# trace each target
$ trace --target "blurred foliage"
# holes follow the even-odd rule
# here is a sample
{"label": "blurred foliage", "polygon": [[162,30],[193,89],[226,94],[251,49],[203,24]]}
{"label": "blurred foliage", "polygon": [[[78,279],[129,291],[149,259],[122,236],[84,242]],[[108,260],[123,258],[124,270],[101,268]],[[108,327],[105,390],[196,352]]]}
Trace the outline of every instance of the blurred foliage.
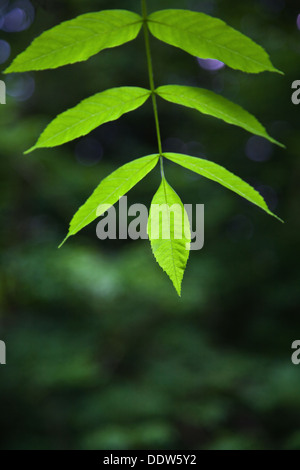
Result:
{"label": "blurred foliage", "polygon": [[[201,69],[197,61],[182,52],[152,40],[156,84],[176,83],[207,87],[241,104],[261,120],[273,136],[287,145],[287,152],[272,146],[266,149],[260,140],[255,147],[246,132],[217,121],[160,101],[159,108],[165,150],[201,155],[223,165],[257,187],[266,198],[270,206],[287,224],[282,225],[223,188],[170,164],[166,168],[167,177],[185,203],[204,203],[206,212],[206,244],[201,252],[192,252],[184,281],[182,300],[178,300],[173,288],[154,261],[147,241],[97,241],[94,224],[57,251],[72,215],[103,177],[124,162],[157,151],[151,104],[93,132],[92,138],[98,149],[95,159],[84,151],[92,143],[84,138],[58,149],[39,151],[26,157],[21,153],[34,142],[40,130],[57,114],[88,96],[112,86],[134,85],[148,86],[143,38],[120,48],[104,52],[85,63],[52,71],[1,78],[7,82],[8,104],[0,107],[0,211],[1,215],[0,338],[7,343],[7,366],[0,366],[0,448],[6,449],[300,449],[300,370],[290,361],[292,341],[299,338],[300,277],[297,259],[299,247],[299,109],[291,103],[291,82],[299,78],[300,33],[296,24],[298,12],[296,3],[282,0],[246,0],[242,2],[215,0],[149,0],[149,10],[173,7],[203,11],[223,19],[261,44],[269,51],[275,65],[287,73],[284,77],[268,74],[248,75],[225,68],[214,73]],[[87,0],[33,1],[36,15],[30,28],[22,32],[1,32],[1,39],[10,43],[13,57],[40,32],[64,20],[89,11],[110,8],[140,9],[138,0]],[[159,169],[129,193],[129,201],[149,204],[159,182]],[[30,87],[35,84],[34,94],[21,99],[16,90]]]}

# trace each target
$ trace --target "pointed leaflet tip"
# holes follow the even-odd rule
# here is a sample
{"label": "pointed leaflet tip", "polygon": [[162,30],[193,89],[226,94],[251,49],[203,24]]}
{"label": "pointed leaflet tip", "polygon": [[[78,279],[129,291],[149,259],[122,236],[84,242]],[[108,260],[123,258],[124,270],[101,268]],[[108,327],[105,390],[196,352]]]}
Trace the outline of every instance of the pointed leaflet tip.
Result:
{"label": "pointed leaflet tip", "polygon": [[23,155],[28,155],[28,154],[33,152],[33,151],[37,149],[37,148],[38,147],[34,146],[23,152],[25,154]]}
{"label": "pointed leaflet tip", "polygon": [[284,72],[277,68],[272,65],[272,68],[265,70],[261,71],[263,72],[267,72],[276,73],[283,76],[286,74]]}
{"label": "pointed leaflet tip", "polygon": [[69,239],[71,235],[67,235],[60,245],[58,246],[58,250],[59,249],[65,244],[68,239],[68,237]]}
{"label": "pointed leaflet tip", "polygon": [[286,149],[286,146],[280,142],[273,138],[267,133],[265,134],[267,135],[260,135],[260,137],[263,137],[268,140],[273,144],[279,146],[281,148]]}
{"label": "pointed leaflet tip", "polygon": [[284,76],[286,74],[284,72],[276,68],[274,68],[274,72],[279,74],[280,75]]}
{"label": "pointed leaflet tip", "polygon": [[283,224],[285,224],[285,221],[272,212],[271,211],[267,211],[269,212],[267,213],[276,219]]}
{"label": "pointed leaflet tip", "polygon": [[272,142],[281,148],[285,149],[287,148],[286,145],[285,145],[274,139],[272,139],[271,142]]}

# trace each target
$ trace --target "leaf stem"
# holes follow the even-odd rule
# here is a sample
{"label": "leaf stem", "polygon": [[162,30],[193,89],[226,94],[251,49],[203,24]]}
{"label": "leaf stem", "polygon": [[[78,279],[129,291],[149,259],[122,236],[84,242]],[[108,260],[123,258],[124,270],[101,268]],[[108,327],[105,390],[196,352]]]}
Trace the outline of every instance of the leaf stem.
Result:
{"label": "leaf stem", "polygon": [[157,100],[156,96],[153,67],[151,52],[149,36],[149,32],[147,22],[147,7],[146,0],[142,0],[143,27],[144,31],[147,61],[149,77],[150,87],[152,98],[153,107],[155,122],[157,137],[160,160],[161,175],[163,179],[164,177],[163,155],[162,150],[162,144],[158,112]]}

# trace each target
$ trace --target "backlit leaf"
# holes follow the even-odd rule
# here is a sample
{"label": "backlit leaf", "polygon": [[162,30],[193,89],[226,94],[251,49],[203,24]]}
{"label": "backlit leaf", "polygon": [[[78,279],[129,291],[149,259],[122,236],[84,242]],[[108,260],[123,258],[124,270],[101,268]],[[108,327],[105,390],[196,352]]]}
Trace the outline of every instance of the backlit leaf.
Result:
{"label": "backlit leaf", "polygon": [[170,278],[179,296],[181,295],[181,286],[184,273],[188,259],[191,239],[190,226],[187,214],[179,197],[163,177],[160,187],[152,200],[148,224],[148,232],[152,250],[157,262]]}
{"label": "backlit leaf", "polygon": [[220,184],[246,199],[277,219],[282,222],[283,221],[270,211],[262,196],[246,182],[221,166],[210,161],[181,154],[165,153],[164,156],[168,159],[188,169]]}
{"label": "backlit leaf", "polygon": [[134,87],[121,87],[104,91],[84,100],[75,107],[70,109],[59,115],[51,122],[43,132],[35,145],[25,153],[28,153],[38,148],[46,148],[58,146],[65,143],[87,134],[102,124],[119,119],[124,114],[134,110],[143,105],[150,95],[150,91],[142,88]]}
{"label": "backlit leaf", "polygon": [[278,145],[284,146],[268,135],[265,129],[255,117],[238,105],[215,93],[206,89],[183,86],[170,85],[160,87],[155,91],[159,96],[170,102],[198,110],[199,112],[213,116],[226,122],[240,127],[254,134],[261,136]]}
{"label": "backlit leaf", "polygon": [[157,38],[164,42],[179,48],[197,57],[216,59],[221,61],[234,69],[240,70],[251,73],[258,73],[263,71],[280,72],[272,64],[268,55],[264,49],[249,38],[241,33],[230,27],[220,19],[214,18],[203,13],[194,12],[185,10],[161,10],[150,15],[148,23],[151,33]]}
{"label": "backlit leaf", "polygon": [[108,176],[102,181],[82,207],[76,212],[70,224],[68,235],[60,246],[62,246],[68,238],[78,232],[103,214],[142,179],[155,167],[158,161],[158,155],[151,155],[149,156],[140,158],[130,162],[121,167]]}

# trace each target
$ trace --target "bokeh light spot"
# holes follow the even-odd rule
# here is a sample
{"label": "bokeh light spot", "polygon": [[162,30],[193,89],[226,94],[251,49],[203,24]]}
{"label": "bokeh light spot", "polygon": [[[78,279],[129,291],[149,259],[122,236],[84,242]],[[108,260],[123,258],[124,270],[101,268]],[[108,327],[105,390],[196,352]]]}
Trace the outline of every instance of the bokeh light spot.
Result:
{"label": "bokeh light spot", "polygon": [[6,82],[7,94],[13,98],[17,101],[25,101],[29,99],[33,94],[35,90],[35,81],[33,77],[29,74],[24,74],[20,75],[16,74],[11,74],[7,76]]}
{"label": "bokeh light spot", "polygon": [[8,42],[4,40],[0,40],[0,64],[3,64],[9,57],[11,52],[11,48],[9,43]]}
{"label": "bokeh light spot", "polygon": [[25,30],[30,27],[34,19],[35,11],[34,13],[34,8],[31,3],[27,0],[18,0],[12,4],[12,5],[8,10],[4,16],[4,20],[3,22],[2,29],[6,32],[20,32]]}
{"label": "bokeh light spot", "polygon": [[200,66],[202,68],[205,70],[207,70],[213,72],[223,69],[225,66],[226,65],[222,62],[218,60],[214,59],[205,59],[199,58],[197,59]]}
{"label": "bokeh light spot", "polygon": [[85,166],[91,166],[95,165],[102,159],[103,155],[103,148],[100,142],[93,138],[88,137],[80,140],[76,147],[75,152],[76,158],[79,163]]}
{"label": "bokeh light spot", "polygon": [[265,139],[261,137],[257,136],[252,136],[248,141],[246,145],[245,152],[247,157],[251,160],[258,162],[264,162],[270,160],[273,152],[273,148],[271,143]]}

